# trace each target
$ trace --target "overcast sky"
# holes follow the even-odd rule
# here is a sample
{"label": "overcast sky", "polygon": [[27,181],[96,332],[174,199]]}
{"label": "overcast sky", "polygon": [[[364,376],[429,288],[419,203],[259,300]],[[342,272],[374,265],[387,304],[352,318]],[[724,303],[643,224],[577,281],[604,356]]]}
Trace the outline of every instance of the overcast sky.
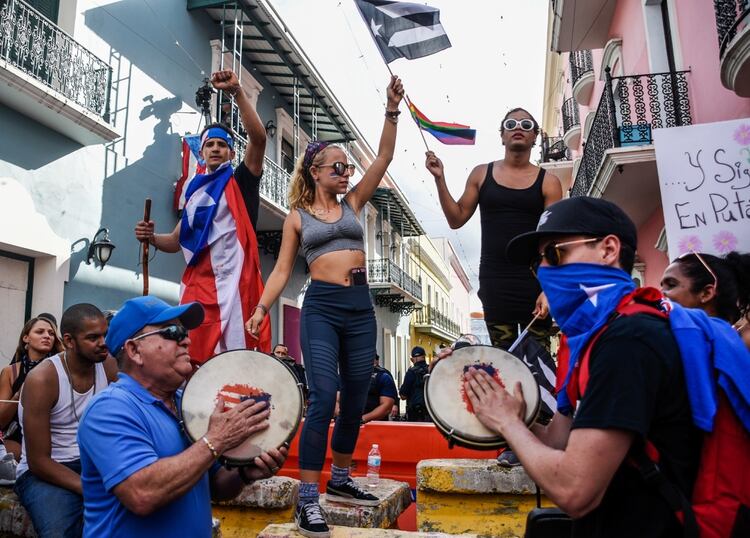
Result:
{"label": "overcast sky", "polygon": [[[407,94],[430,120],[467,124],[478,130],[475,146],[445,146],[425,132],[428,145],[444,161],[448,185],[455,199],[462,193],[468,174],[475,165],[502,158],[503,152],[498,129],[502,117],[508,109],[518,106],[526,107],[537,119],[541,119],[548,0],[430,0],[427,4],[440,9],[442,23],[452,43],[452,47],[431,56],[415,60],[398,59],[390,64],[392,71],[402,78]],[[376,150],[382,124],[388,71],[361,17],[352,0],[271,0],[290,30],[372,147]],[[403,104],[395,157],[388,170],[409,200],[412,209],[430,237],[448,237],[459,255],[476,291],[480,249],[480,228],[478,211],[463,228],[454,231],[449,228],[440,209],[432,176],[424,168],[424,144],[415,125],[408,117],[407,107]]]}

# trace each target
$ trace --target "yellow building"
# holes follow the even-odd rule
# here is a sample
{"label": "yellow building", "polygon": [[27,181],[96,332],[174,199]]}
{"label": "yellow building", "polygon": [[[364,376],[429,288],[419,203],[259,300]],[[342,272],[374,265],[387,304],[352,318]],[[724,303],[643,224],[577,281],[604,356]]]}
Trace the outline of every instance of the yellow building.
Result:
{"label": "yellow building", "polygon": [[420,346],[426,349],[428,361],[433,357],[441,345],[451,345],[460,335],[460,320],[454,319],[454,314],[453,302],[451,298],[451,267],[428,236],[420,236],[415,238],[409,238],[411,248],[412,264],[417,266],[421,285],[423,307],[412,314],[410,325],[410,336],[412,346]]}

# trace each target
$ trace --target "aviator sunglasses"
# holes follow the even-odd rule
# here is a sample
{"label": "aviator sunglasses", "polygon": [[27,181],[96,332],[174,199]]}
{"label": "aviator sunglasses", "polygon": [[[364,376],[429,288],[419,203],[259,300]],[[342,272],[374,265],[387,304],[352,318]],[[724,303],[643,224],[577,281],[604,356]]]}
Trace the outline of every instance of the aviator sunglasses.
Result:
{"label": "aviator sunglasses", "polygon": [[510,118],[503,121],[502,125],[504,130],[514,130],[518,128],[524,131],[531,131],[535,129],[535,124],[532,120],[528,119],[524,119],[518,120]]}
{"label": "aviator sunglasses", "polygon": [[572,245],[589,243],[601,241],[603,238],[598,237],[596,238],[591,238],[575,240],[559,243],[551,243],[545,246],[542,252],[538,252],[531,264],[531,269],[535,274],[544,258],[550,266],[556,266],[560,265],[562,255],[565,251],[564,247]]}
{"label": "aviator sunglasses", "polygon": [[341,162],[335,162],[331,164],[325,164],[317,165],[318,168],[329,167],[333,168],[334,173],[339,176],[343,176],[347,170],[350,176],[354,174],[356,169],[355,164],[348,164]]}
{"label": "aviator sunglasses", "polygon": [[131,339],[133,342],[143,338],[154,335],[159,335],[166,339],[178,342],[182,341],[188,336],[188,332],[186,328],[180,325],[170,325],[160,329],[141,334]]}

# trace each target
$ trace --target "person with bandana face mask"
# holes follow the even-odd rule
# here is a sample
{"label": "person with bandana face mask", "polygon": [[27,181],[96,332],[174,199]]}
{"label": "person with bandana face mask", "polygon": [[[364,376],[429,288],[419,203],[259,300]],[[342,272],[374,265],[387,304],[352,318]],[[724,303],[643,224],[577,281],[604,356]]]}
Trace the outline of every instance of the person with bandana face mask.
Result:
{"label": "person with bandana face mask", "polygon": [[[532,265],[549,302],[550,311],[567,339],[570,369],[561,366],[558,375],[558,410],[548,426],[534,425],[530,431],[520,418],[524,405],[520,386],[504,389],[481,371],[469,370],[464,385],[480,421],[506,439],[529,474],[553,502],[574,519],[572,536],[631,537],[657,537],[682,536],[683,527],[658,490],[645,482],[638,468],[627,463],[627,457],[647,439],[660,453],[659,469],[689,499],[696,476],[701,444],[700,432],[693,423],[681,352],[668,319],[646,314],[616,316],[617,305],[631,303],[637,295],[631,276],[637,242],[636,226],[618,206],[600,199],[575,197],[550,205],[541,217],[536,231],[517,236],[507,245],[509,258]],[[586,352],[587,346],[606,324],[606,330],[597,338],[588,354],[589,377],[585,392],[578,401],[570,401],[568,387],[577,362]]]}
{"label": "person with bandana face mask", "polygon": [[173,253],[182,250],[187,266],[182,278],[180,303],[200,302],[206,312],[203,323],[191,332],[190,356],[194,362],[202,363],[218,353],[233,349],[256,348],[268,354],[271,350],[271,324],[266,320],[257,335],[246,334],[244,326],[263,291],[257,241],[255,232],[259,210],[260,196],[259,192],[266,144],[266,132],[263,123],[241,85],[236,74],[229,69],[212,73],[211,81],[214,88],[234,97],[244,127],[247,131],[247,146],[241,162],[235,169],[230,164],[235,157],[235,138],[229,127],[220,123],[208,124],[201,133],[201,157],[205,163],[205,173],[198,174],[190,181],[185,194],[186,200],[181,219],[171,233],[156,234],[154,221],[139,221],[134,229],[138,241],[148,242],[158,250]]}

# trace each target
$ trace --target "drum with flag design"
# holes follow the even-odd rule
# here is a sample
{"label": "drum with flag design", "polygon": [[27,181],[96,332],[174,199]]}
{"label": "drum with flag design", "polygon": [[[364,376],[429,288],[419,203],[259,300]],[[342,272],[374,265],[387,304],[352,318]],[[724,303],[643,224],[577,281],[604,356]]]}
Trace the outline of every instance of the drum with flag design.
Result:
{"label": "drum with flag design", "polygon": [[302,390],[292,370],[276,358],[262,353],[248,350],[236,350],[217,355],[200,367],[185,386],[180,407],[180,414],[187,435],[194,441],[205,435],[208,429],[209,419],[216,406],[219,397],[223,398],[226,410],[247,399],[267,402],[270,410],[269,427],[253,435],[238,446],[224,453],[222,457],[230,465],[248,465],[263,452],[278,448],[292,440],[301,421],[303,410]]}
{"label": "drum with flag design", "polygon": [[469,448],[490,450],[506,446],[504,439],[484,426],[475,416],[470,402],[464,390],[464,374],[471,367],[484,370],[510,392],[517,381],[521,383],[526,409],[524,421],[527,425],[531,425],[538,415],[541,401],[539,387],[532,372],[525,363],[506,351],[492,347],[480,345],[461,348],[453,352],[451,356],[438,362],[427,377],[424,389],[427,409],[435,424],[451,445],[455,444]]}

